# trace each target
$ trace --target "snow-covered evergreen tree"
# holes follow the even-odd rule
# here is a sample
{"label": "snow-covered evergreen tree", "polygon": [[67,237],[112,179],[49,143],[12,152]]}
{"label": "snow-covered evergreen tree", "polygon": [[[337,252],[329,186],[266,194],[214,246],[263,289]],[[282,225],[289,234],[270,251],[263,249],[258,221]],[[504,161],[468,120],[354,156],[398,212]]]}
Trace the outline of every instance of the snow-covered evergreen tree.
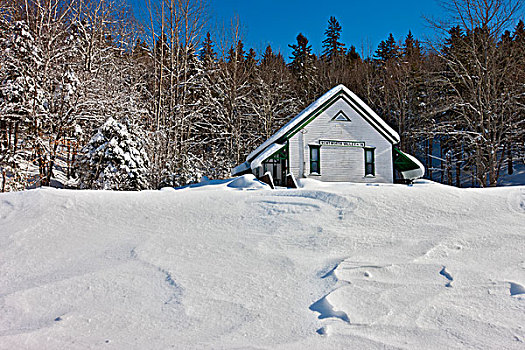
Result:
{"label": "snow-covered evergreen tree", "polygon": [[148,188],[148,170],[150,162],[139,132],[113,119],[109,118],[99,129],[84,148],[78,160],[80,177],[79,182],[80,187],[86,189],[129,190],[140,190]]}

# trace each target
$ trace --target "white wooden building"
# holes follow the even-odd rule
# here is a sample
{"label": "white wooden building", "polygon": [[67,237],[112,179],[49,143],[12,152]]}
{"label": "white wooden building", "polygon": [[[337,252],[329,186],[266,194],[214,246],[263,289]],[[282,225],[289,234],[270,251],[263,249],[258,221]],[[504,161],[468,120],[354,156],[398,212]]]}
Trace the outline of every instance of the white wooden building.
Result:
{"label": "white wooden building", "polygon": [[295,117],[270,138],[249,154],[245,162],[236,167],[232,172],[233,176],[248,173],[252,173],[259,177],[269,171],[276,185],[284,185],[286,175],[290,173],[299,178],[313,178],[323,181],[374,183],[393,183],[395,168],[404,180],[411,180],[424,176],[424,166],[415,158],[402,152],[395,147],[400,141],[399,134],[389,126],[369,107],[358,97],[343,85],[339,85],[328,92]]}

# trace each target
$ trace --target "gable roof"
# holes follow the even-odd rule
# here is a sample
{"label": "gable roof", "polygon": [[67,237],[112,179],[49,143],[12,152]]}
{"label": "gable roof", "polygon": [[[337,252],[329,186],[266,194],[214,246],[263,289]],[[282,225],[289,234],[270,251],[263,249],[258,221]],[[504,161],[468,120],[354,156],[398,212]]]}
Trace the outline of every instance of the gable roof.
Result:
{"label": "gable roof", "polygon": [[233,169],[232,174],[237,174],[250,168],[250,163],[269,147],[276,143],[283,144],[286,139],[294,135],[311,121],[340,99],[344,99],[348,104],[391,143],[396,144],[400,142],[400,138],[397,132],[387,124],[367,105],[356,95],[342,84],[333,88],[311,104],[247,156],[246,161]]}

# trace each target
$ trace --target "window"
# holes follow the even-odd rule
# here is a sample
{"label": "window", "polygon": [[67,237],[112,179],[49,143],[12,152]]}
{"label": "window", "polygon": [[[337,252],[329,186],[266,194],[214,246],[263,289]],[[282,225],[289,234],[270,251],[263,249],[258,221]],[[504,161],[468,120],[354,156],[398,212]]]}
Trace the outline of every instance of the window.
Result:
{"label": "window", "polygon": [[375,176],[375,153],[374,155],[375,149],[373,148],[365,148],[365,176]]}
{"label": "window", "polygon": [[310,145],[310,173],[313,173],[320,174],[320,146],[316,145]]}
{"label": "window", "polygon": [[332,119],[332,121],[344,121],[349,122],[351,121],[341,109]]}

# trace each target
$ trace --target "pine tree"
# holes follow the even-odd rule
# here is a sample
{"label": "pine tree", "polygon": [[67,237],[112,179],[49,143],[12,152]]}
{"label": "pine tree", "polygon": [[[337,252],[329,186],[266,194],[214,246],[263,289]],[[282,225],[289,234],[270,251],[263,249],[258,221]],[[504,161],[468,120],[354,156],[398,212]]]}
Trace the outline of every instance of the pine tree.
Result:
{"label": "pine tree", "polygon": [[328,27],[325,32],[326,38],[322,41],[323,47],[323,52],[321,57],[327,61],[331,62],[338,58],[343,57],[345,53],[344,44],[339,41],[342,32],[342,28],[336,18],[332,16],[328,22]]}

